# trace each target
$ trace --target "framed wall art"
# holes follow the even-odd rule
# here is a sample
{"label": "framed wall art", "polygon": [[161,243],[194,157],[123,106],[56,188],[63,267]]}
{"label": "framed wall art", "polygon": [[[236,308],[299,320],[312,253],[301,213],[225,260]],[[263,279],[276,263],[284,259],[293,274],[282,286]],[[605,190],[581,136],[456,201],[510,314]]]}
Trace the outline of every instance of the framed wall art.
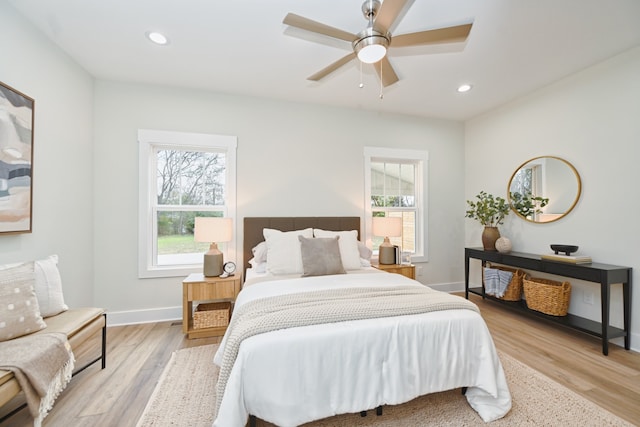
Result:
{"label": "framed wall art", "polygon": [[34,100],[0,81],[0,234],[9,233],[30,233],[32,229],[32,213],[33,159]]}

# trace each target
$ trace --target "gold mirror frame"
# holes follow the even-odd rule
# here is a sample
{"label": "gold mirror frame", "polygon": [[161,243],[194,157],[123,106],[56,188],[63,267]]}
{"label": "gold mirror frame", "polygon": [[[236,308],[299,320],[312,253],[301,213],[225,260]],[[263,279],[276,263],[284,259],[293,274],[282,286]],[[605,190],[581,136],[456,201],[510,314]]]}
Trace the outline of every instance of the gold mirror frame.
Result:
{"label": "gold mirror frame", "polygon": [[[528,160],[521,164],[513,173],[509,181],[507,189],[507,200],[513,212],[519,217],[529,222],[538,223],[547,223],[556,221],[566,216],[576,206],[581,194],[581,182],[580,175],[572,164],[562,158],[554,156],[539,156]],[[537,172],[531,172],[534,174],[547,173],[542,171],[545,167],[548,160],[556,160],[568,167],[568,171],[561,171],[566,174],[573,173],[576,180],[577,187],[575,197],[570,203],[570,206],[561,212],[549,213],[543,211],[542,213],[532,213],[530,217],[524,215],[514,207],[514,201],[512,198],[512,186],[517,175],[527,165],[532,164],[531,170],[535,170],[537,166],[544,166]],[[557,189],[558,182],[546,182],[546,176],[542,176],[539,180],[538,186],[542,185],[543,187]],[[534,193],[534,196],[539,196],[545,199],[545,194],[538,193]],[[549,199],[549,206],[552,206],[553,201]],[[568,190],[573,190],[573,182]],[[570,201],[570,195],[565,198]],[[544,188],[540,191],[545,192]],[[548,193],[553,191],[547,190]],[[569,205],[568,201],[565,205]]]}

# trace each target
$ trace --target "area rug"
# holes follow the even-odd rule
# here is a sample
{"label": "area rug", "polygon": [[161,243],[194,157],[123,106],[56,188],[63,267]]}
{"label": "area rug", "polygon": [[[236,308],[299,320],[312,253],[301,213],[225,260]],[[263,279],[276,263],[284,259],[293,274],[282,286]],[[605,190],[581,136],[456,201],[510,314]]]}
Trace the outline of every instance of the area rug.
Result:
{"label": "area rug", "polygon": [[[345,414],[305,424],[306,427],[343,427],[366,426],[394,427],[493,426],[501,427],[526,426],[632,426],[630,424],[547,377],[504,353],[499,353],[512,395],[513,405],[511,411],[503,418],[489,424],[483,422],[458,390],[427,395],[401,405],[383,407],[383,416],[376,416],[374,411],[369,411],[368,416],[362,417],[358,414]],[[215,344],[174,351],[138,423],[138,427],[162,427],[166,426],[211,427],[214,418],[215,402],[215,384],[218,370],[212,362],[217,346]],[[265,423],[259,425],[272,425]]]}

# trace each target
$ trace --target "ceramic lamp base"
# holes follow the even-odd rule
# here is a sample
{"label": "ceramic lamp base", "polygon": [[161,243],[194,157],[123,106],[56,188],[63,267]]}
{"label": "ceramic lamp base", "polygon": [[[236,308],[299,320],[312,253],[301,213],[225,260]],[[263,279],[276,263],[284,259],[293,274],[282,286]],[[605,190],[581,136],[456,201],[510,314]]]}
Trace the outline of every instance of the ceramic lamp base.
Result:
{"label": "ceramic lamp base", "polygon": [[220,276],[223,272],[223,254],[218,249],[216,244],[212,244],[210,248],[209,252],[205,253],[204,257],[203,266],[203,273],[205,277],[215,277]]}
{"label": "ceramic lamp base", "polygon": [[381,245],[379,248],[379,256],[378,260],[379,264],[388,265],[395,264],[396,262],[395,257],[396,251],[394,246],[388,245],[390,246]]}

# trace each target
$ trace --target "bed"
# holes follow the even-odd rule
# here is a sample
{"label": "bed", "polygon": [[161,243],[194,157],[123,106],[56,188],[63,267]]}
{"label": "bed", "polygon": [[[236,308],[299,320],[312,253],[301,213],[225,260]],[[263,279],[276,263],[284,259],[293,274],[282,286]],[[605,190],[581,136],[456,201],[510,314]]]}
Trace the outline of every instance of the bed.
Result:
{"label": "bed", "polygon": [[[387,273],[368,266],[360,259],[360,268],[355,268],[351,259],[342,258],[342,265],[351,265],[343,274],[324,274],[301,277],[300,273],[280,272],[273,274],[275,267],[263,271],[247,262],[254,256],[252,249],[265,240],[263,229],[295,233],[299,230],[328,230],[340,235],[337,243],[349,241],[352,234],[359,238],[360,222],[359,217],[302,217],[298,218],[244,218],[244,236],[245,284],[237,299],[231,324],[221,343],[213,362],[221,366],[218,384],[218,412],[214,427],[244,426],[250,415],[283,427],[293,426],[343,413],[357,413],[386,405],[401,404],[425,394],[459,388],[466,390],[465,395],[471,406],[486,423],[502,417],[511,409],[511,398],[502,367],[488,329],[478,312],[466,300],[436,291],[398,274]],[[291,327],[269,329],[265,320],[254,313],[271,311],[272,318],[283,320],[283,311],[292,311],[286,317]],[[453,308],[421,311],[423,298],[446,301]],[[300,244],[338,244],[323,235],[324,239],[300,238]],[[339,318],[325,322],[326,312],[340,311],[341,306],[348,307]],[[401,305],[402,315],[387,315],[387,304]],[[262,330],[239,340],[243,326],[245,331]],[[347,296],[347,302],[334,299],[334,295]],[[339,256],[351,250],[340,245]],[[370,305],[366,298],[374,298],[376,302]],[[319,312],[322,319],[314,321]],[[397,303],[388,303],[397,297]]]}

